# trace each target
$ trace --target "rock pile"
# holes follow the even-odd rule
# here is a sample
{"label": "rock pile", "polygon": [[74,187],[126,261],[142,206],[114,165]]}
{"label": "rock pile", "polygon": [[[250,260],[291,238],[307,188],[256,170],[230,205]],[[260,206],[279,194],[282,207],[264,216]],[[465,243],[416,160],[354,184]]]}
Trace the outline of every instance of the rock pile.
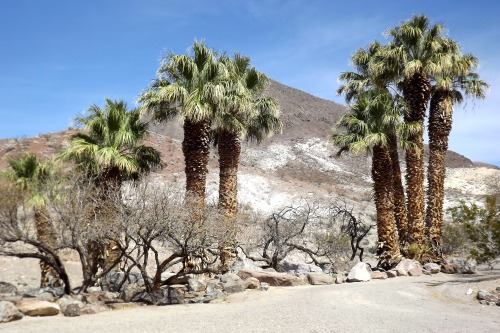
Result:
{"label": "rock pile", "polygon": [[[26,316],[52,316],[61,314],[70,317],[92,314],[104,311],[115,310],[142,305],[163,305],[193,303],[208,303],[229,294],[242,292],[248,289],[267,291],[271,285],[282,287],[289,286],[341,284],[347,282],[366,282],[372,280],[411,276],[430,275],[442,272],[449,273],[472,274],[476,272],[476,263],[470,260],[455,258],[442,264],[428,263],[423,266],[415,260],[403,259],[393,270],[385,271],[379,268],[372,269],[369,264],[362,262],[358,263],[348,272],[342,272],[336,275],[327,274],[320,267],[310,264],[286,264],[280,267],[288,273],[277,272],[273,269],[263,269],[247,259],[237,262],[230,273],[213,277],[188,275],[174,280],[171,285],[164,286],[154,293],[147,292],[142,277],[136,273],[126,276],[120,272],[114,272],[105,277],[99,287],[89,288],[87,293],[76,295],[65,295],[60,288],[55,287],[27,289],[21,292],[12,284],[0,282],[0,323],[18,320]],[[477,298],[482,305],[500,305],[500,286],[495,290],[490,292],[484,290],[478,291]],[[171,273],[164,273],[166,278],[170,277]],[[126,282],[122,283],[125,277]]]}

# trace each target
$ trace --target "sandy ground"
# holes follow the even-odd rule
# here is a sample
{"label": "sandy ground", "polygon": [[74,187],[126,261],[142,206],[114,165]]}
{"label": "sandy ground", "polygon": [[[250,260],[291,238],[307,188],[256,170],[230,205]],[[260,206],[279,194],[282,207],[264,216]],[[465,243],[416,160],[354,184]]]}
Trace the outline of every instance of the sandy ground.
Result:
{"label": "sandy ground", "polygon": [[[339,285],[272,288],[266,292],[248,290],[243,293],[231,295],[216,303],[208,304],[192,304],[157,307],[140,307],[72,318],[60,316],[50,317],[26,317],[20,321],[0,325],[0,332],[158,332],[370,332],[500,332],[500,307],[479,305],[474,297],[479,289],[491,290],[500,285],[500,269],[482,271],[477,275],[451,275],[439,274],[431,276],[400,278]],[[15,278],[13,272],[33,264],[0,257],[0,280],[19,281],[20,277]],[[36,279],[30,276],[37,270],[24,271],[23,280]],[[469,288],[474,290],[470,296],[466,294]]]}

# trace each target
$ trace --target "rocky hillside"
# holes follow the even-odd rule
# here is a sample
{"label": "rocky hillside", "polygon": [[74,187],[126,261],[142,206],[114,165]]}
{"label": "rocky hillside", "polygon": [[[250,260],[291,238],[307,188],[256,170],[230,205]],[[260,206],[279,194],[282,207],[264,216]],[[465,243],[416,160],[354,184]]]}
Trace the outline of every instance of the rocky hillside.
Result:
{"label": "rocky hillside", "polygon": [[[321,99],[296,89],[271,81],[268,91],[280,104],[284,126],[282,134],[276,135],[259,146],[252,144],[245,144],[242,151],[239,192],[240,202],[267,211],[305,199],[325,200],[333,198],[342,197],[350,203],[360,212],[369,215],[374,214],[374,208],[371,198],[370,157],[365,155],[356,156],[346,155],[339,158],[335,157],[336,149],[327,143],[332,126],[345,111],[345,107],[327,100]],[[500,170],[492,166],[476,163],[459,154],[449,151],[447,157],[446,206],[454,205],[460,200],[478,200],[483,196],[498,190],[496,186],[500,183]],[[182,130],[177,121],[166,125],[152,125],[150,143],[162,152],[166,167],[161,173],[164,178],[182,185],[184,180],[184,169],[181,148]],[[6,160],[11,156],[26,150],[34,151],[43,156],[50,156],[65,147],[67,140],[74,130],[42,135],[33,138],[0,140],[0,169],[7,168]],[[209,196],[214,199],[217,197],[218,173],[217,152],[214,150],[210,158],[210,172],[208,180]]]}

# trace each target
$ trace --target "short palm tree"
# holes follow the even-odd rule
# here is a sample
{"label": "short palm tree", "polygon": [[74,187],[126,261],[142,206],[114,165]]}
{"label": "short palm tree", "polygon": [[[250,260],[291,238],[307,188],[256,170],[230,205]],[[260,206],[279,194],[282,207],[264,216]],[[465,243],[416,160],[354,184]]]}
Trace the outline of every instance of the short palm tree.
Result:
{"label": "short palm tree", "polygon": [[356,153],[363,151],[372,151],[372,173],[374,196],[377,214],[378,241],[379,239],[381,266],[392,266],[400,257],[400,252],[395,224],[392,169],[387,167],[392,164],[389,148],[389,134],[395,134],[400,122],[400,111],[394,104],[392,98],[389,94],[382,94],[369,91],[358,95],[355,102],[335,126],[346,132],[333,135],[329,141],[340,148],[339,154],[345,151]]}
{"label": "short palm tree", "polygon": [[[36,155],[32,153],[27,153],[14,159],[8,161],[12,171],[3,174],[8,178],[16,183],[22,190],[27,192],[29,196],[28,206],[33,206],[35,223],[37,233],[38,241],[51,250],[55,250],[56,246],[55,241],[55,231],[53,226],[50,221],[50,215],[46,207],[47,201],[47,183],[54,171],[53,165],[49,162],[42,162],[38,160]],[[50,279],[59,278],[57,271],[48,264],[42,260],[40,261],[41,277],[40,287],[46,287],[50,285]]]}
{"label": "short palm tree", "polygon": [[268,82],[267,77],[250,66],[251,62],[250,58],[236,53],[232,59],[226,56],[221,57],[221,61],[226,67],[229,75],[225,88],[224,96],[216,111],[214,119],[215,131],[215,142],[218,147],[220,170],[219,197],[219,207],[226,217],[234,218],[237,212],[237,177],[241,148],[241,138],[246,137],[251,140],[261,141],[265,136],[281,130],[281,122],[279,118],[279,108],[275,100],[270,97],[263,97],[262,94]]}
{"label": "short palm tree", "polygon": [[433,260],[441,260],[441,244],[443,213],[444,188],[445,172],[445,158],[448,147],[448,141],[452,126],[453,104],[463,102],[463,95],[475,98],[484,98],[488,85],[479,79],[479,77],[474,71],[478,64],[477,59],[471,55],[461,55],[457,46],[454,54],[450,55],[449,64],[441,75],[437,77],[434,85],[430,104],[428,132],[429,136],[429,155],[426,217],[426,236],[430,246],[433,250]]}
{"label": "short palm tree", "polygon": [[[377,42],[373,42],[365,49],[361,49],[355,52],[351,58],[351,64],[357,70],[354,72],[345,72],[340,75],[339,80],[344,83],[337,91],[337,95],[345,95],[346,102],[349,103],[357,99],[359,95],[367,91],[378,92],[382,94],[389,94],[396,76],[392,67],[384,63],[385,58],[379,55],[384,52],[384,47]],[[392,165],[394,193],[394,213],[399,236],[400,245],[405,246],[408,236],[408,224],[405,195],[402,180],[398,148],[398,138],[393,134],[389,134],[388,139]]]}
{"label": "short palm tree", "polygon": [[[148,135],[147,124],[140,120],[140,113],[138,109],[128,110],[125,102],[107,99],[103,109],[95,105],[90,107],[85,115],[76,118],[76,122],[83,127],[83,131],[72,136],[69,147],[59,156],[64,159],[73,161],[84,174],[92,179],[101,187],[102,204],[104,206],[110,192],[119,193],[123,181],[135,178],[156,168],[161,166],[161,160],[160,153],[155,149],[140,143]],[[110,241],[108,248],[109,255],[105,262],[105,269],[115,265],[118,261],[120,256],[115,241]],[[100,209],[95,210],[99,214]]]}
{"label": "short palm tree", "polygon": [[420,130],[410,138],[415,148],[406,152],[406,173],[409,232],[409,242],[421,246],[425,243],[424,230],[424,175],[423,152],[423,123],[431,92],[431,78],[441,73],[446,62],[446,50],[450,40],[442,35],[443,27],[439,24],[430,26],[428,18],[424,16],[414,16],[409,20],[391,29],[387,33],[392,40],[389,47],[385,48],[382,56],[385,60],[380,63],[379,69],[384,70],[385,66],[390,66],[393,73],[397,73],[401,79],[400,84],[407,110],[404,114],[404,120],[408,123],[416,122],[421,124]]}
{"label": "short palm tree", "polygon": [[184,137],[182,146],[185,162],[186,186],[186,196],[200,202],[205,201],[206,176],[208,172],[208,163],[210,144],[211,125],[215,110],[224,93],[224,81],[227,77],[227,72],[225,68],[218,60],[216,53],[201,42],[194,42],[191,56],[169,54],[164,60],[158,71],[158,77],[149,88],[139,97],[139,101],[142,105],[141,109],[143,113],[153,114],[153,119],[159,122],[170,120],[177,116],[183,121]]}

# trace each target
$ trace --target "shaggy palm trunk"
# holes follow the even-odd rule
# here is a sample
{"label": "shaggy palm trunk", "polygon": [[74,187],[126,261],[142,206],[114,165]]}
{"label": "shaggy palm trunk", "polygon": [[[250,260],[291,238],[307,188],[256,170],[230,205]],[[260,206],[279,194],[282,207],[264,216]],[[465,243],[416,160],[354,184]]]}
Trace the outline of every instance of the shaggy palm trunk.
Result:
{"label": "shaggy palm trunk", "polygon": [[397,139],[395,135],[391,135],[389,138],[393,181],[394,211],[395,218],[399,239],[400,248],[404,249],[407,243],[408,231],[408,222],[404,188],[402,183],[402,179],[399,158]]}
{"label": "shaggy palm trunk", "polygon": [[204,206],[206,183],[206,178],[208,171],[208,164],[210,145],[210,121],[208,120],[198,122],[194,122],[186,119],[184,123],[184,138],[182,146],[185,162],[186,186],[186,196],[190,202],[190,200]]}
{"label": "shaggy palm trunk", "polygon": [[423,147],[423,123],[428,102],[430,95],[430,82],[426,77],[417,73],[411,77],[404,80],[403,87],[403,92],[405,100],[409,109],[404,118],[406,123],[416,122],[421,125],[420,130],[409,138],[409,141],[413,143],[415,148],[407,151],[406,156],[406,166],[407,170],[406,175],[407,191],[408,229],[408,243],[421,246],[425,243],[424,207],[424,170]]}
{"label": "shaggy palm trunk", "polygon": [[391,158],[388,149],[376,144],[373,149],[372,172],[372,176],[374,183],[374,197],[377,214],[377,223],[379,247],[380,265],[386,268],[392,267],[400,257],[400,253],[395,225],[393,190],[393,181],[392,170],[386,166],[391,165]]}
{"label": "shaggy palm trunk", "polygon": [[219,194],[219,208],[225,216],[225,230],[227,230],[227,236],[223,245],[220,250],[220,259],[221,263],[220,268],[221,272],[227,272],[234,262],[235,256],[233,256],[235,239],[235,221],[237,213],[237,191],[238,181],[237,176],[241,150],[241,141],[238,134],[230,131],[220,130],[218,140],[218,147],[220,171]]}
{"label": "shaggy palm trunk", "polygon": [[219,207],[228,218],[235,218],[237,211],[237,175],[241,150],[241,142],[238,134],[229,131],[221,130],[219,133],[218,150],[219,156],[220,172],[219,195]]}
{"label": "shaggy palm trunk", "polygon": [[[48,210],[44,207],[36,207],[34,213],[34,215],[38,239],[44,245],[51,250],[55,249],[55,232],[50,222],[49,217]],[[59,275],[56,270],[47,263],[41,260],[39,264],[41,271],[41,277],[40,284],[41,288],[50,286],[50,280],[59,278]],[[51,256],[50,254],[47,255]]]}
{"label": "shaggy palm trunk", "polygon": [[429,244],[433,251],[433,259],[438,262],[441,258],[441,245],[443,214],[444,187],[445,175],[445,159],[448,146],[448,139],[452,126],[452,112],[445,112],[443,105],[447,97],[447,91],[438,89],[432,96],[430,107],[429,124],[429,147],[430,153],[428,171],[427,207],[426,214],[426,236]]}

